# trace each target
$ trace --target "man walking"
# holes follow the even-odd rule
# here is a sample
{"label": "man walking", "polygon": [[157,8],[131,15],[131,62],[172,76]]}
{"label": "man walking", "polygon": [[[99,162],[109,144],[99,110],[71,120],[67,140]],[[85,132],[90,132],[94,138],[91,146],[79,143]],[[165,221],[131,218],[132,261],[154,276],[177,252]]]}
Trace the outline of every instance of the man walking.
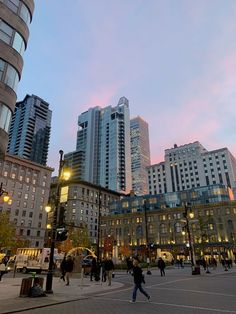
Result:
{"label": "man walking", "polygon": [[165,276],[165,265],[166,267],[164,260],[160,257],[158,260],[158,261],[157,265],[160,270],[160,272],[161,276]]}
{"label": "man walking", "polygon": [[112,260],[110,256],[109,258],[105,260],[104,265],[104,266],[108,280],[108,286],[110,286],[111,285],[112,273],[114,269],[114,265]]}
{"label": "man walking", "polygon": [[74,264],[74,263],[71,256],[69,254],[66,259],[65,266],[65,272],[66,286],[69,286],[70,282],[70,277],[73,270]]}
{"label": "man walking", "polygon": [[139,261],[136,259],[134,259],[133,264],[133,269],[134,285],[132,297],[132,301],[130,302],[134,303],[136,300],[137,292],[138,288],[140,292],[146,296],[148,301],[150,300],[150,295],[143,289],[142,284],[143,283],[145,283],[143,273],[142,275],[142,270],[140,266],[139,265]]}

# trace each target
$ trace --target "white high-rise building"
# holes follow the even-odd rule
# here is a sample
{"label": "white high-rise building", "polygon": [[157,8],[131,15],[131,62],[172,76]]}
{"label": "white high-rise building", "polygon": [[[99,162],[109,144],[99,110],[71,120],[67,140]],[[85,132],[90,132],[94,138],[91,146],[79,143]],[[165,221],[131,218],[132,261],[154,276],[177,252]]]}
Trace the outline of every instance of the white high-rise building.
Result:
{"label": "white high-rise building", "polygon": [[180,191],[190,189],[196,187],[208,186],[220,183],[232,189],[236,196],[236,159],[227,148],[223,148],[211,151],[207,151],[197,140],[196,142],[179,146],[175,144],[173,148],[165,150],[165,161],[148,167],[149,194],[155,194]]}
{"label": "white high-rise building", "polygon": [[[119,191],[130,192],[131,188],[131,167],[130,144],[130,122],[129,103],[127,98],[121,97],[116,107],[108,106],[104,108],[97,107],[91,108],[87,111],[81,114],[78,118],[78,126],[76,152],[78,152],[80,162],[83,173],[77,174],[77,177],[85,181],[100,185],[111,190]],[[65,156],[65,160],[71,160],[71,155],[67,154]]]}
{"label": "white high-rise building", "polygon": [[134,118],[130,120],[131,145],[131,161],[132,183],[132,188],[133,192],[137,195],[143,195],[148,194],[147,169],[146,169],[150,164],[150,151],[149,138],[148,123],[138,116],[138,117]]}

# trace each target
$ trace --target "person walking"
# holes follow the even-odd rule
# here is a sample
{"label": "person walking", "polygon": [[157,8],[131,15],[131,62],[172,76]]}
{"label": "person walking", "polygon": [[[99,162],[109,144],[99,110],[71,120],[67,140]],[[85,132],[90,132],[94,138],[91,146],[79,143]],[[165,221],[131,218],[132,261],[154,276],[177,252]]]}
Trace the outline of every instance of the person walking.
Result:
{"label": "person walking", "polygon": [[165,268],[166,266],[164,260],[160,257],[158,260],[158,261],[157,265],[160,270],[160,272],[161,276],[165,276]]}
{"label": "person walking", "polygon": [[60,278],[61,279],[64,281],[65,281],[65,277],[66,271],[65,272],[66,258],[66,254],[60,264],[61,275]]}
{"label": "person walking", "polygon": [[132,296],[132,300],[129,302],[133,303],[136,302],[137,290],[139,289],[140,292],[145,295],[148,301],[150,300],[150,295],[143,289],[142,284],[143,283],[145,283],[144,276],[142,273],[143,272],[139,264],[139,261],[136,259],[134,259],[133,262],[133,274],[132,272],[134,279],[134,286]]}
{"label": "person walking", "polygon": [[74,263],[71,256],[69,254],[66,258],[65,267],[65,272],[66,286],[69,286],[70,282],[70,277],[73,270],[74,264]]}
{"label": "person walking", "polygon": [[105,260],[104,266],[108,280],[108,286],[112,285],[111,284],[112,274],[114,270],[114,265],[112,260],[110,256],[109,258]]}
{"label": "person walking", "polygon": [[127,257],[126,259],[127,269],[127,273],[131,274],[132,272],[132,268],[133,266],[132,261],[130,257]]}
{"label": "person walking", "polygon": [[102,282],[106,282],[106,277],[107,273],[106,275],[105,264],[105,259],[102,259],[101,265],[102,273]]}
{"label": "person walking", "polygon": [[4,263],[0,263],[0,282],[2,280],[2,276],[7,273],[6,267]]}
{"label": "person walking", "polygon": [[90,281],[93,281],[93,275],[96,280],[97,270],[97,262],[95,257],[92,258],[91,266],[90,277]]}

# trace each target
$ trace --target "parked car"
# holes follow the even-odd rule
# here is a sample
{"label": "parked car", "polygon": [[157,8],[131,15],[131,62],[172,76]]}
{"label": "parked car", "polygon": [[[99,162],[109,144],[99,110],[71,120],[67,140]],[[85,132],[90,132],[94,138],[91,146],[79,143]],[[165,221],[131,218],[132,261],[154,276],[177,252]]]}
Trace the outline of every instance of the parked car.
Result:
{"label": "parked car", "polygon": [[94,255],[89,255],[85,256],[82,260],[82,263],[81,263],[84,270],[84,274],[87,275],[89,275],[90,271],[91,273],[92,260],[95,256],[96,259],[96,256]]}
{"label": "parked car", "polygon": [[87,266],[91,266],[92,264],[92,259],[95,257],[96,259],[96,256],[90,255],[88,255],[82,259],[82,265]]}

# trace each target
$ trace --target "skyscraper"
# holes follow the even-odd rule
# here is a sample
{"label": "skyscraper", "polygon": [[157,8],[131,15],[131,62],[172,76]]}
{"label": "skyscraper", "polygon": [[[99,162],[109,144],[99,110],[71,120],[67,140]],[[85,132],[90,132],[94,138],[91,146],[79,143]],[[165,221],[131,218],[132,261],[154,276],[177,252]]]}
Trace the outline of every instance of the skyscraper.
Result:
{"label": "skyscraper", "polygon": [[29,35],[29,25],[32,19],[34,8],[34,0],[0,0],[0,158],[3,158],[6,151],[8,140],[8,135],[11,118],[14,111],[16,100],[16,93],[18,82],[20,81],[23,65],[23,54],[26,49]]}
{"label": "skyscraper", "polygon": [[49,143],[51,126],[51,116],[52,112],[49,109],[49,104],[42,99],[37,96],[33,95],[31,96],[27,95],[23,101],[16,103],[15,111],[12,118],[9,135],[8,153],[22,157],[43,165],[46,165],[47,161]]}
{"label": "skyscraper", "polygon": [[[131,169],[130,146],[130,124],[129,103],[127,98],[121,97],[116,107],[108,106],[104,108],[97,107],[91,108],[87,111],[81,114],[78,118],[77,146],[76,147],[77,155],[75,152],[72,154],[79,156],[79,161],[82,165],[83,173],[80,173],[80,178],[85,181],[100,185],[106,188],[117,191],[130,191],[131,187]],[[73,155],[65,154],[65,160],[71,159]]]}
{"label": "skyscraper", "polygon": [[130,120],[131,147],[131,161],[132,183],[132,189],[136,195],[141,195],[148,194],[147,171],[146,167],[150,166],[150,151],[149,138],[148,123],[138,116],[139,117],[134,118]]}

